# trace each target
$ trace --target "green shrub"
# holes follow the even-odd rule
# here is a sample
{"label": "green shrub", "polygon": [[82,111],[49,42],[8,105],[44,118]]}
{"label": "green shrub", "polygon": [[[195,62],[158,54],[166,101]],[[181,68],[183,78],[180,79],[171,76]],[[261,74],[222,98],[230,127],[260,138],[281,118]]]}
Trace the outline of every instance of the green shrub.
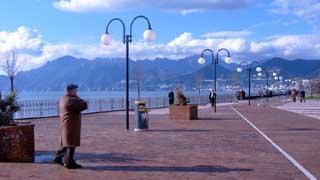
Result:
{"label": "green shrub", "polygon": [[17,93],[15,92],[11,93],[4,99],[5,100],[0,99],[0,126],[5,126],[14,125],[13,117],[14,113],[20,110],[20,108],[17,102]]}
{"label": "green shrub", "polygon": [[179,89],[177,92],[176,90],[176,101],[175,105],[186,106],[188,102],[187,103],[187,99],[184,95]]}

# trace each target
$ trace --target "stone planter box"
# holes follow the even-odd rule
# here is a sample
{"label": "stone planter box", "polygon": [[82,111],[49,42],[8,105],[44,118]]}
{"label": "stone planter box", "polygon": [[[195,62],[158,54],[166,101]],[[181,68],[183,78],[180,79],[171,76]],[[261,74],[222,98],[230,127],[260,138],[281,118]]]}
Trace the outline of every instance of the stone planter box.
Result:
{"label": "stone planter box", "polygon": [[34,125],[32,124],[28,124],[24,125],[20,125],[12,126],[0,127],[0,162],[34,162],[35,147],[34,142]]}
{"label": "stone planter box", "polygon": [[170,119],[175,120],[197,120],[198,118],[198,106],[196,105],[189,105],[185,106],[170,106],[169,109],[169,113]]}

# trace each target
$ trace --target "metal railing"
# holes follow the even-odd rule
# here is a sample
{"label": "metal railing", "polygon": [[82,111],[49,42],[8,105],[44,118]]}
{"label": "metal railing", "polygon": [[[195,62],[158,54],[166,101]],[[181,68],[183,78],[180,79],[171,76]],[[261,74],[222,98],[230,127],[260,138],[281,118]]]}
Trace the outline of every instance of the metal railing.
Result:
{"label": "metal railing", "polygon": [[[26,100],[24,101],[18,101],[21,108],[19,112],[15,113],[15,119],[35,118],[46,117],[59,116],[59,100]],[[82,113],[92,113],[114,111],[125,110],[125,98],[116,98],[111,97],[107,98],[91,98],[85,99],[88,104],[88,109]],[[163,108],[169,106],[168,97],[164,96],[157,97],[147,97],[140,99],[145,100],[148,108]],[[209,99],[207,95],[203,95],[199,96],[197,94],[192,96],[188,96],[189,104],[209,104]],[[229,102],[234,100],[235,96],[230,94],[226,95],[221,95],[217,96],[217,102]],[[130,102],[130,109],[134,109],[135,105],[134,103],[137,99],[132,97],[129,102]]]}

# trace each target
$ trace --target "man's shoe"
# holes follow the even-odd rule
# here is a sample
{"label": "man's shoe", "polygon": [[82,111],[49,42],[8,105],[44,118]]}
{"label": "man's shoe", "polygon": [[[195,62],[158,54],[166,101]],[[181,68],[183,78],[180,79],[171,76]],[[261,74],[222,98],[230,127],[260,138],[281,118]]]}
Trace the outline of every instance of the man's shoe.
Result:
{"label": "man's shoe", "polygon": [[65,162],[64,166],[68,169],[79,169],[83,167],[81,165],[74,162],[75,163],[67,164]]}
{"label": "man's shoe", "polygon": [[63,163],[61,158],[55,158],[54,161],[54,163],[56,163],[63,166],[65,164]]}
{"label": "man's shoe", "polygon": [[82,165],[78,164],[75,162],[74,161],[73,166],[75,166],[77,169],[82,168]]}

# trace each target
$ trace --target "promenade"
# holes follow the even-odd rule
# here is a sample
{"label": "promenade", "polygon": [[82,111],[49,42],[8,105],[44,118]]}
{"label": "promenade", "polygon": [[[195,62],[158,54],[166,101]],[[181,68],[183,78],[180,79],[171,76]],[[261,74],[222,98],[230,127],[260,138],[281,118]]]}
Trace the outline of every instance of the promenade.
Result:
{"label": "promenade", "polygon": [[166,108],[151,111],[149,124],[150,130],[146,132],[134,132],[135,122],[133,113],[130,114],[130,131],[125,131],[125,117],[124,112],[115,112],[84,115],[82,123],[82,136],[81,147],[76,150],[76,160],[83,165],[83,169],[69,170],[51,162],[54,154],[58,147],[59,118],[47,118],[32,120],[35,125],[36,163],[0,163],[0,179],[6,180],[13,179],[59,179],[64,180],[79,179],[131,179],[135,180],[160,179],[164,180],[179,179],[211,180],[216,179],[279,179],[283,180],[290,179],[305,179],[320,178],[320,123],[319,119],[281,109],[287,106],[291,107],[290,102],[276,99],[271,100],[269,104],[260,105],[263,101],[253,101],[252,106],[248,107],[247,102],[239,103],[220,103],[215,114],[209,106],[203,106],[199,108],[199,120],[189,121],[173,121],[169,119],[168,112]]}
{"label": "promenade", "polygon": [[320,119],[320,100],[316,100],[310,99],[312,100],[306,100],[306,102],[305,103],[301,103],[297,101],[296,103],[293,102],[289,100],[288,103],[287,103],[283,105],[278,107],[278,108],[292,112],[298,113],[301,114],[315,118]]}

